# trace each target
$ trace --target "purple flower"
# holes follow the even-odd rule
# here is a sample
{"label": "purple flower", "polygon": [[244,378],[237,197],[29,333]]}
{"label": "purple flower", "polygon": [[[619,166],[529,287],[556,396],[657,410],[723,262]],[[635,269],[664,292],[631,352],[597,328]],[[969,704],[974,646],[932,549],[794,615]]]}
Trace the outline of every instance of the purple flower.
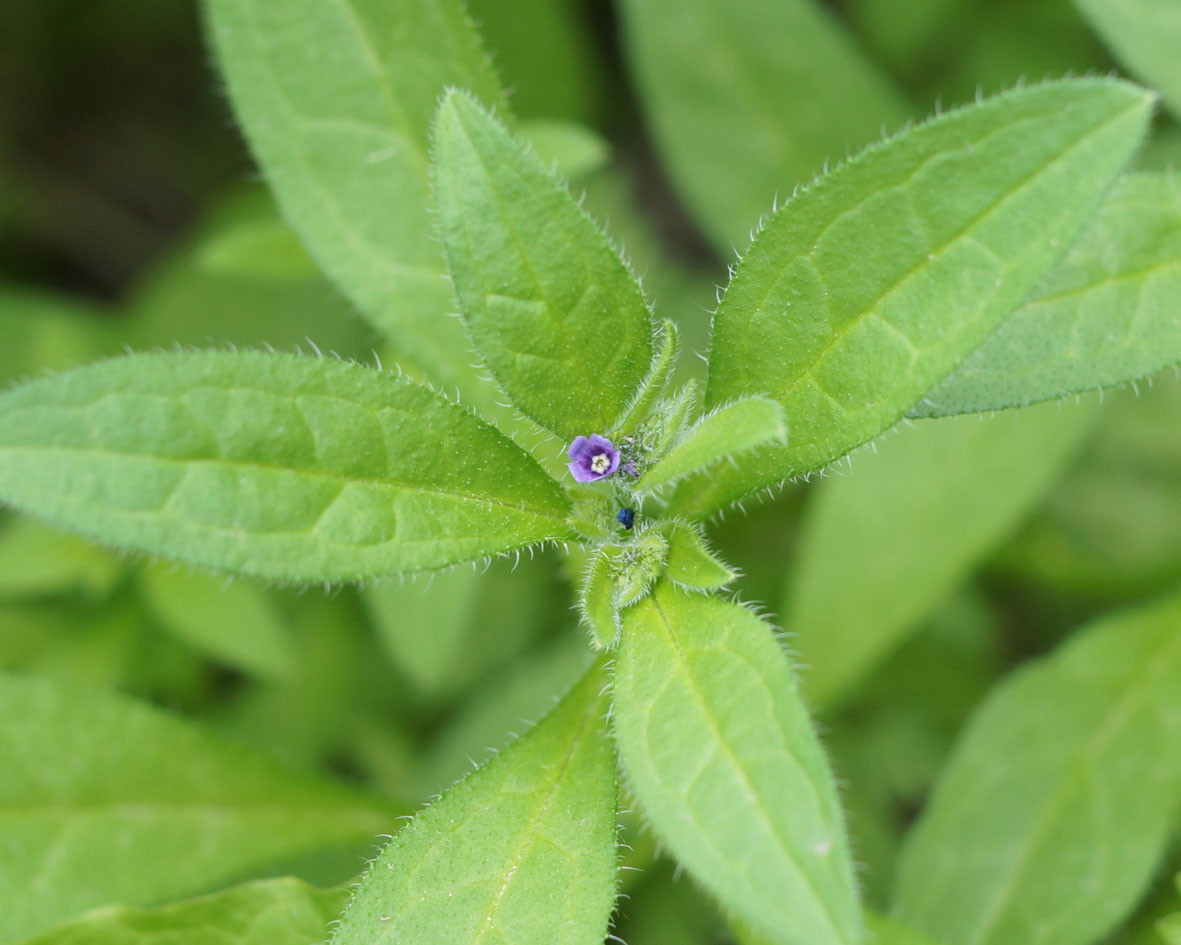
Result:
{"label": "purple flower", "polygon": [[571,460],[568,466],[574,479],[580,482],[593,482],[611,475],[617,470],[620,460],[619,454],[609,439],[594,433],[591,437],[579,436],[571,443],[567,453]]}

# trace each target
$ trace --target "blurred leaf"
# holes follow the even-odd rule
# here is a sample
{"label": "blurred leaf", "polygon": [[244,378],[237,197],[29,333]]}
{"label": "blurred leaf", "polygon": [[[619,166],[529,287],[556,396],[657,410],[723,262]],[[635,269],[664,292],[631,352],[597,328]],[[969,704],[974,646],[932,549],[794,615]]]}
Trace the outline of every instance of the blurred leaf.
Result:
{"label": "blurred leaf", "polygon": [[[1161,936],[1165,941],[1167,945],[1181,945],[1181,912],[1162,920],[1159,924],[1159,929]],[[1178,891],[1181,892],[1181,874],[1178,874],[1176,881]]]}
{"label": "blurred leaf", "polygon": [[0,284],[0,335],[4,342],[0,349],[0,386],[6,386],[12,381],[37,375],[47,370],[60,370],[91,360],[98,356],[118,349],[117,336],[105,323],[98,307],[83,300],[40,290]]}
{"label": "blurred leaf", "polygon": [[999,565],[1011,578],[1086,598],[1126,598],[1167,588],[1181,581],[1181,385],[1167,376],[1137,391],[1118,392],[1106,405],[1098,431],[1069,472],[1058,482],[1040,512],[1003,551]]}
{"label": "blurred leaf", "polygon": [[24,516],[0,524],[0,598],[19,598],[75,591],[80,591],[91,597],[101,597],[109,593],[123,572],[123,566],[118,557],[75,538],[64,535]]}
{"label": "blurred leaf", "polygon": [[621,5],[629,60],[661,153],[681,194],[719,251],[725,256],[747,245],[751,231],[777,198],[787,198],[796,186],[810,180],[830,161],[834,163],[912,117],[904,99],[856,48],[822,4],[808,0],[780,0],[772,5],[758,0],[733,0],[722,6],[711,0],[628,0]]}
{"label": "blurred leaf", "polygon": [[940,945],[936,941],[893,919],[876,913],[867,912],[867,930],[872,934],[875,945]]}
{"label": "blurred leaf", "polygon": [[541,561],[517,568],[514,562],[498,561],[486,569],[458,568],[433,574],[424,582],[391,583],[366,589],[363,596],[388,653],[424,696],[437,699],[454,693],[530,644],[540,633],[558,603],[552,570]]}
{"label": "blurred leaf", "polygon": [[1119,59],[1132,74],[1161,91],[1165,104],[1181,118],[1181,58],[1177,55],[1181,46],[1181,7],[1173,0],[1075,0],[1075,4]]}
{"label": "blurred leaf", "polygon": [[574,201],[507,130],[464,93],[451,93],[441,103],[434,129],[434,180],[441,230],[460,306],[475,347],[515,407],[568,442],[577,436],[609,432],[622,419],[652,361],[652,325],[648,308],[636,280],[602,233]]}
{"label": "blurred leaf", "polygon": [[607,700],[602,669],[597,665],[535,729],[444,795],[399,832],[366,873],[332,938],[334,945],[365,945],[495,941],[526,945],[601,945],[615,901],[616,847],[616,762],[606,724]]}
{"label": "blurred leaf", "polygon": [[164,626],[191,645],[215,659],[250,674],[280,680],[288,678],[295,672],[295,654],[288,627],[263,588],[245,581],[230,581],[224,576],[183,572],[171,565],[142,565],[138,575],[141,595],[149,609]]}
{"label": "blurred leaf", "polygon": [[1082,945],[1100,938],[1128,913],[1145,889],[1172,828],[1181,788],[1181,597],[1175,597],[1108,617],[1081,632],[1052,658],[1017,673],[995,692],[969,725],[903,852],[895,908],[902,920],[947,941],[972,945],[1034,941],[1048,945]]}
{"label": "blurred leaf", "polygon": [[851,470],[824,480],[807,509],[782,613],[801,663],[810,668],[801,678],[811,705],[828,708],[849,694],[865,674],[928,616],[983,557],[1020,522],[1063,470],[1093,426],[1097,411],[1092,407],[1045,405],[1013,416],[956,418],[923,422],[883,438],[872,453],[854,457]]}
{"label": "blurred leaf", "polygon": [[91,908],[108,903],[147,904],[207,888],[284,855],[341,842],[363,842],[392,825],[395,815],[385,802],[279,766],[239,748],[217,743],[180,721],[122,697],[32,678],[0,675],[0,757],[5,758],[5,777],[0,780],[0,849],[0,942],[31,935]]}
{"label": "blurred leaf", "polygon": [[584,640],[567,633],[550,644],[524,653],[501,673],[489,677],[463,701],[420,754],[414,793],[428,797],[444,790],[486,759],[489,753],[498,751],[552,708],[556,700],[569,689],[586,670],[591,655]]}
{"label": "blurred leaf", "polygon": [[522,450],[492,427],[426,388],[350,363],[257,352],[208,352],[128,356],[30,383],[0,396],[0,495],[13,504],[99,540],[211,568],[284,580],[337,581],[438,567],[565,535],[568,501],[559,488]]}
{"label": "blurred leaf", "polygon": [[459,386],[467,400],[489,395],[469,368],[469,345],[460,324],[445,316],[454,310],[453,297],[430,215],[427,150],[429,124],[439,95],[449,85],[470,89],[490,106],[503,107],[501,92],[472,25],[456,0],[347,0],[329,5],[315,0],[294,0],[278,5],[265,0],[210,0],[205,5],[212,37],[235,109],[253,151],[285,212],[327,273],[370,320],[393,339],[399,351],[439,386]]}
{"label": "blurred leaf", "polygon": [[491,53],[515,111],[526,118],[545,117],[599,123],[606,109],[604,87],[611,76],[601,61],[603,54],[592,20],[594,11],[578,0],[532,0],[528,3],[506,3],[501,0],[469,0],[466,6],[478,24],[481,36]]}
{"label": "blurred leaf", "polygon": [[182,245],[174,249],[135,287],[119,327],[121,340],[135,349],[172,348],[179,346],[270,346],[281,350],[312,346],[346,356],[367,356],[377,335],[357,316],[350,304],[316,268],[262,186],[236,188],[215,202]]}
{"label": "blurred leaf", "polygon": [[943,382],[911,409],[910,416],[927,417],[1011,407],[1136,380],[1181,360],[1181,181],[1170,175],[1131,174],[1118,181],[1089,228],[1064,261],[1043,280],[1037,291]]}
{"label": "blurred leaf", "polygon": [[716,315],[706,406],[741,396],[770,393],[782,402],[793,425],[787,446],[761,449],[737,465],[684,481],[673,508],[700,518],[761,487],[818,469],[886,429],[976,347],[1030,290],[1086,220],[1140,139],[1152,104],[1148,93],[1121,82],[1098,79],[1051,83],[1010,93],[938,118],[858,157],[802,192],[772,217],[740,264]]}
{"label": "blurred leaf", "polygon": [[290,877],[252,882],[219,893],[152,909],[113,906],[89,912],[85,917],[58,927],[48,933],[23,941],[19,945],[213,945],[304,945],[325,938],[330,922],[338,916],[348,894],[343,890],[319,890]]}
{"label": "blurred leaf", "polygon": [[586,127],[575,123],[548,119],[538,119],[521,123],[518,129],[519,136],[527,142],[544,166],[551,169],[560,178],[580,178],[604,169],[610,157],[610,147],[604,139]]}
{"label": "blurred leaf", "polygon": [[613,719],[626,778],[658,837],[678,859],[727,909],[792,945],[859,942],[860,916],[843,822],[832,777],[796,687],[790,664],[765,623],[741,606],[659,582],[651,594],[623,613],[623,627],[615,671]]}

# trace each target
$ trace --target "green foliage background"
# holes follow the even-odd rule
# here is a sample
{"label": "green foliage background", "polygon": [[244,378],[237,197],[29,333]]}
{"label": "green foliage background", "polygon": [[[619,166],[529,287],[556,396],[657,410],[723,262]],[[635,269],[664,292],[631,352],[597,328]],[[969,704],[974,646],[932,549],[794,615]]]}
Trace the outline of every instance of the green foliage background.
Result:
{"label": "green foliage background", "polygon": [[[170,354],[111,361],[77,375],[75,394],[39,380],[2,396],[6,436],[57,448],[63,426],[146,452],[117,501],[139,513],[145,475],[172,489],[177,415],[331,427],[340,451],[292,450],[270,458],[301,477],[301,511],[333,548],[296,539],[212,548],[209,532],[158,522],[153,553],[270,578],[233,580],[99,547],[12,512],[0,518],[0,945],[322,941],[380,836],[511,743],[390,845],[368,878],[427,942],[494,941],[475,913],[516,941],[601,942],[612,895],[615,772],[601,677],[572,604],[586,564],[577,548],[357,587],[336,581],[496,554],[535,534],[568,540],[567,500],[520,450],[465,412],[423,403],[408,382],[327,359],[315,364],[320,391],[249,349],[329,353],[428,379],[526,444],[622,423],[649,360],[646,314],[618,245],[682,349],[675,380],[700,380],[708,408],[732,404],[646,474],[653,489],[732,451],[740,462],[684,480],[670,492],[673,511],[706,518],[746,492],[844,456],[908,411],[910,419],[830,471],[711,521],[710,548],[742,575],[731,588],[781,626],[840,788],[862,898],[878,943],[1159,945],[1179,940],[1181,849],[1181,382],[1181,125],[1181,10],[1173,0],[844,0],[836,3],[661,0],[470,2],[488,59],[448,4],[396,33],[388,4],[336,2],[162,4],[148,0],[12,0],[0,6],[0,378],[6,386],[129,350]],[[752,611],[718,598],[693,611],[666,581],[640,582],[620,627],[607,574],[582,615],[615,653],[616,738],[630,777],[621,800],[622,893],[611,931],[633,945],[749,943],[857,941],[850,889],[837,864],[807,896],[783,895],[772,874],[743,875],[740,853],[790,873],[794,853],[842,831],[808,721],[769,640],[743,636]],[[824,169],[915,120],[1046,76],[1125,73],[1161,95],[1147,140],[1100,207],[1057,200],[1117,173],[1132,147],[1144,100],[1034,91],[994,119],[965,118],[984,145],[955,169],[1006,194],[1052,151],[1075,155],[1029,204],[1047,210],[1035,229],[988,210],[977,278],[1006,279],[1006,293],[976,305],[984,283],[940,283],[941,298],[968,312],[962,337],[926,342],[921,318],[902,327],[922,352],[891,391],[825,363],[832,340],[758,326],[768,271],[793,265],[809,225],[833,237],[834,272],[859,238],[890,245],[889,271],[844,283],[832,331],[873,365],[901,357],[884,326],[930,287],[904,282],[910,267],[944,251],[895,239],[899,219],[947,220],[968,209],[925,205],[928,131],[802,195],[764,229],[719,311],[709,384],[691,352],[707,350],[716,290],[762,218]],[[527,248],[465,265],[453,249],[494,202],[471,184],[469,164],[494,155],[507,206],[524,222],[549,213],[569,233],[584,219],[546,191],[542,168],[556,168],[612,242],[539,259]],[[559,378],[615,370],[589,400],[539,374],[514,390],[511,325],[565,311],[566,273],[581,266],[614,279],[585,305],[598,321]],[[431,113],[401,114],[397,95],[449,84],[473,90],[542,160],[519,166],[509,136],[459,99],[436,130],[434,159],[455,172],[429,179]],[[32,508],[60,482],[89,482],[84,462],[27,460],[11,448],[0,481],[8,500]],[[719,587],[733,577],[688,530],[666,565],[692,586]],[[716,742],[710,777],[652,756],[692,724]],[[447,541],[378,545],[386,508],[448,524]],[[449,289],[443,247],[473,338],[527,420],[504,408],[477,371]],[[336,934],[340,943],[379,941],[392,913],[365,900]],[[285,211],[262,185],[213,65],[212,47],[226,60],[239,113]],[[491,272],[536,275],[536,295],[481,309]],[[195,422],[180,458],[235,462],[257,443],[211,442]],[[356,29],[388,39],[392,99],[354,42]],[[826,410],[820,386],[885,403],[878,414]],[[459,75],[420,54],[437,34],[468,51]],[[460,494],[465,462],[499,469],[486,495]],[[785,350],[810,361],[808,383],[776,388]],[[208,357],[222,389],[183,390],[185,370]],[[116,546],[130,543],[111,514],[80,530]],[[408,456],[408,481],[373,486],[390,455]],[[204,514],[225,470],[209,469],[210,482],[187,482]],[[244,485],[262,495],[291,486],[254,467]],[[469,905],[419,898],[453,882]],[[764,705],[777,729],[750,731],[751,704]],[[546,766],[557,756],[577,777],[574,789]],[[571,876],[563,848],[593,851]],[[784,784],[808,803],[777,807]],[[497,896],[507,871],[519,900]]]}

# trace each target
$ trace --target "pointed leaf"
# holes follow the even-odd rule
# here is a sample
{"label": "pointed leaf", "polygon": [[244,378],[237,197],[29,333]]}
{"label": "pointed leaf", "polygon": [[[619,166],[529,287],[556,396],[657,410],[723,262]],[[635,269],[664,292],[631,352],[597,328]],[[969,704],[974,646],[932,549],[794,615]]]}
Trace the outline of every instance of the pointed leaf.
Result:
{"label": "pointed leaf", "polygon": [[584,580],[580,602],[580,610],[584,624],[590,632],[592,644],[598,649],[606,649],[614,646],[619,634],[618,610],[615,598],[615,583],[610,555],[601,552],[594,555]]}
{"label": "pointed leaf", "polygon": [[1181,785],[1181,595],[1106,618],[1076,636],[1051,658],[1017,673],[991,696],[972,720],[935,787],[930,803],[911,835],[902,855],[895,908],[902,920],[944,941],[972,945],[1030,942],[1039,945],[1083,945],[1100,939],[1125,916],[1145,890],[1172,829]]}
{"label": "pointed leaf", "polygon": [[1104,40],[1118,59],[1125,64],[1131,73],[1161,91],[1166,105],[1181,118],[1181,63],[1176,52],[1181,46],[1181,12],[1175,0],[1075,0],[1075,4]]}
{"label": "pointed leaf", "polygon": [[851,470],[823,481],[807,510],[782,612],[795,649],[808,669],[802,680],[811,705],[829,708],[854,690],[857,683],[945,600],[976,563],[1018,524],[1064,469],[1094,425],[1095,404],[1065,408],[1051,404],[996,418],[967,417],[920,423],[884,437],[873,453],[854,457]]}
{"label": "pointed leaf", "polygon": [[615,898],[616,850],[615,758],[605,721],[607,707],[602,670],[597,665],[546,718],[524,737],[452,789],[402,829],[365,875],[332,940],[333,945],[431,945],[455,942],[510,942],[514,945],[601,945]]}
{"label": "pointed leaf", "polygon": [[319,890],[291,877],[252,882],[211,895],[151,909],[113,906],[96,911],[35,938],[23,941],[19,945],[212,945],[303,945],[324,939],[331,922],[338,916],[347,896],[344,890]]}
{"label": "pointed leaf", "polygon": [[182,722],[120,696],[37,679],[0,675],[0,758],[4,758],[4,777],[0,779],[0,914],[0,942],[32,934],[105,903],[147,904],[202,890],[286,856],[331,845],[368,842],[377,833],[390,828],[398,812],[386,802],[280,766],[235,746],[220,744]]}
{"label": "pointed leaf", "polygon": [[518,409],[565,439],[610,431],[622,417],[649,368],[652,357],[652,330],[649,312],[637,282],[607,240],[565,190],[508,131],[465,94],[449,94],[439,108],[434,132],[434,178],[441,230],[460,307],[476,347],[493,375]]}
{"label": "pointed leaf", "polygon": [[904,123],[912,114],[901,93],[857,49],[825,7],[815,0],[736,0],[723,5],[711,0],[628,0],[621,5],[629,57],[655,137],[678,189],[721,253],[729,257],[735,246],[745,246],[759,217],[770,210],[777,193],[782,199],[834,161]]}
{"label": "pointed leaf", "polygon": [[666,572],[670,580],[678,584],[696,589],[711,590],[720,588],[736,579],[739,575],[727,566],[710,551],[697,527],[675,521],[664,531],[669,544]]}
{"label": "pointed leaf", "polygon": [[665,319],[661,325],[658,341],[659,346],[655,353],[651,367],[633,403],[629,406],[627,414],[619,428],[620,433],[629,433],[645,421],[657,403],[664,395],[678,365],[679,345],[679,331],[675,323]]}
{"label": "pointed leaf", "polygon": [[799,194],[769,220],[738,268],[715,317],[707,407],[741,396],[768,394],[782,402],[793,425],[787,446],[759,450],[736,468],[724,468],[683,483],[676,509],[699,518],[759,487],[819,469],[891,425],[996,328],[1074,238],[1140,140],[1152,106],[1147,92],[1115,80],[1097,79],[1053,83],[1014,92],[942,116],[862,154]]}
{"label": "pointed leaf", "polygon": [[852,868],[834,782],[795,685],[791,667],[766,624],[741,606],[682,589],[662,580],[650,595],[625,612],[614,680],[614,724],[622,761],[630,784],[658,836],[684,866],[730,910],[789,945],[831,945],[860,942],[860,920]]}
{"label": "pointed leaf", "polygon": [[446,317],[455,307],[430,215],[427,149],[429,124],[439,96],[448,85],[469,88],[491,105],[502,105],[500,89],[470,21],[457,0],[289,0],[210,0],[205,6],[211,34],[235,111],[253,151],[284,209],[318,261],[363,314],[394,339],[397,348],[438,385],[459,385],[470,400],[480,389],[469,366],[471,349],[458,322]]}
{"label": "pointed leaf", "polygon": [[1030,300],[1015,311],[956,371],[910,411],[911,416],[929,417],[1010,407],[1133,381],[1181,360],[1181,181],[1168,174],[1134,174],[1119,180],[1089,228],[1063,261],[1043,281]]}
{"label": "pointed leaf", "polygon": [[567,501],[558,486],[519,447],[475,416],[422,386],[344,362],[251,352],[204,352],[129,356],[35,381],[0,395],[0,499],[96,540],[223,570],[285,580],[335,581],[437,567],[564,535]]}
{"label": "pointed leaf", "polygon": [[786,439],[788,430],[783,408],[775,401],[761,396],[738,400],[719,408],[704,417],[685,433],[672,449],[645,471],[633,488],[637,491],[653,491],[675,480],[705,469],[753,448]]}

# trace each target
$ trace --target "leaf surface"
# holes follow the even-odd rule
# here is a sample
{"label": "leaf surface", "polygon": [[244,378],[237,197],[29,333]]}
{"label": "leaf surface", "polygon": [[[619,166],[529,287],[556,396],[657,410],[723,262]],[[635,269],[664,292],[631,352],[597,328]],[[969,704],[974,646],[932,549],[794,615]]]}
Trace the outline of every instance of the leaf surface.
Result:
{"label": "leaf surface", "polygon": [[615,758],[605,721],[607,706],[601,667],[596,665],[547,717],[525,736],[452,789],[403,828],[366,873],[332,940],[333,945],[437,945],[442,942],[532,945],[601,945],[615,898],[616,850]]}
{"label": "leaf surface", "polygon": [[483,390],[468,367],[470,347],[460,324],[447,316],[455,307],[430,215],[427,148],[430,121],[440,94],[449,85],[471,89],[490,105],[504,105],[499,87],[474,28],[457,0],[295,0],[276,5],[268,0],[209,0],[205,7],[213,41],[234,108],[254,154],[285,211],[322,267],[370,320],[392,338],[399,349],[437,385],[457,385],[471,398]]}
{"label": "leaf surface", "polygon": [[607,240],[565,190],[500,124],[464,93],[450,93],[439,107],[434,134],[434,182],[441,230],[460,307],[476,347],[492,374],[517,408],[564,439],[610,431],[622,417],[653,360],[651,318],[638,283]]}
{"label": "leaf surface", "polygon": [[627,779],[659,838],[723,906],[791,945],[827,945],[860,941],[860,916],[843,822],[831,774],[797,690],[789,662],[765,623],[741,606],[660,582],[650,595],[625,612],[614,682],[614,724]]}
{"label": "leaf surface", "polygon": [[927,417],[1011,407],[1136,380],[1181,360],[1181,181],[1168,174],[1131,174],[1118,181],[1089,228],[1063,261],[1043,281],[1036,292],[945,380],[910,411],[910,415]]}
{"label": "leaf surface", "polygon": [[733,469],[721,469],[684,482],[676,509],[699,518],[760,487],[817,470],[889,427],[987,337],[1033,287],[1083,225],[1142,136],[1152,103],[1148,92],[1115,80],[1094,79],[1051,83],[1009,93],[939,117],[861,155],[816,182],[772,216],[737,269],[715,316],[706,406],[743,396],[770,395],[785,405],[792,436],[784,447],[760,449]]}
{"label": "leaf surface", "polygon": [[690,428],[671,449],[642,474],[633,487],[637,491],[652,491],[675,480],[707,468],[735,455],[765,444],[786,439],[788,431],[782,407],[771,398],[755,397],[741,399],[721,407],[707,415]]}
{"label": "leaf surface", "polygon": [[304,945],[324,939],[330,923],[338,916],[347,896],[344,890],[321,890],[289,877],[248,883],[208,896],[150,909],[115,906],[100,909],[37,937],[23,941],[19,945],[213,945]]}
{"label": "leaf surface", "polygon": [[914,828],[903,851],[894,910],[905,922],[945,941],[973,945],[1025,942],[1035,945],[1082,945],[1104,937],[1144,893],[1172,827],[1181,789],[1181,597],[1177,596],[1105,618],[1079,633],[1051,658],[1022,670],[997,689],[972,719],[935,787],[927,809]]}
{"label": "leaf surface", "polygon": [[772,5],[756,0],[738,0],[721,5],[711,0],[628,0],[621,5],[628,57],[661,153],[681,194],[720,252],[727,256],[749,242],[749,233],[777,196],[783,198],[818,173],[829,160],[834,162],[902,124],[912,114],[905,100],[856,48],[823,4],[809,0],[780,0]]}
{"label": "leaf surface", "polygon": [[438,567],[565,535],[567,502],[559,487],[519,447],[477,417],[424,387],[352,364],[253,351],[133,355],[36,381],[0,395],[0,499],[93,539],[216,569],[284,580],[337,581]]}
{"label": "leaf surface", "polygon": [[1050,404],[991,419],[973,416],[923,422],[883,438],[872,454],[854,456],[851,469],[826,479],[813,496],[801,529],[798,557],[791,567],[783,621],[803,664],[809,667],[802,680],[811,705],[828,708],[852,691],[858,682],[931,613],[984,555],[1011,531],[1058,477],[1092,428],[1097,412],[1094,404],[1066,407]]}
{"label": "leaf surface", "polygon": [[337,844],[363,843],[391,826],[398,813],[386,802],[276,764],[235,746],[220,743],[182,722],[120,696],[31,677],[0,675],[0,756],[5,762],[0,792],[0,942],[29,936],[89,909],[109,903],[145,905],[196,892],[280,858]]}

